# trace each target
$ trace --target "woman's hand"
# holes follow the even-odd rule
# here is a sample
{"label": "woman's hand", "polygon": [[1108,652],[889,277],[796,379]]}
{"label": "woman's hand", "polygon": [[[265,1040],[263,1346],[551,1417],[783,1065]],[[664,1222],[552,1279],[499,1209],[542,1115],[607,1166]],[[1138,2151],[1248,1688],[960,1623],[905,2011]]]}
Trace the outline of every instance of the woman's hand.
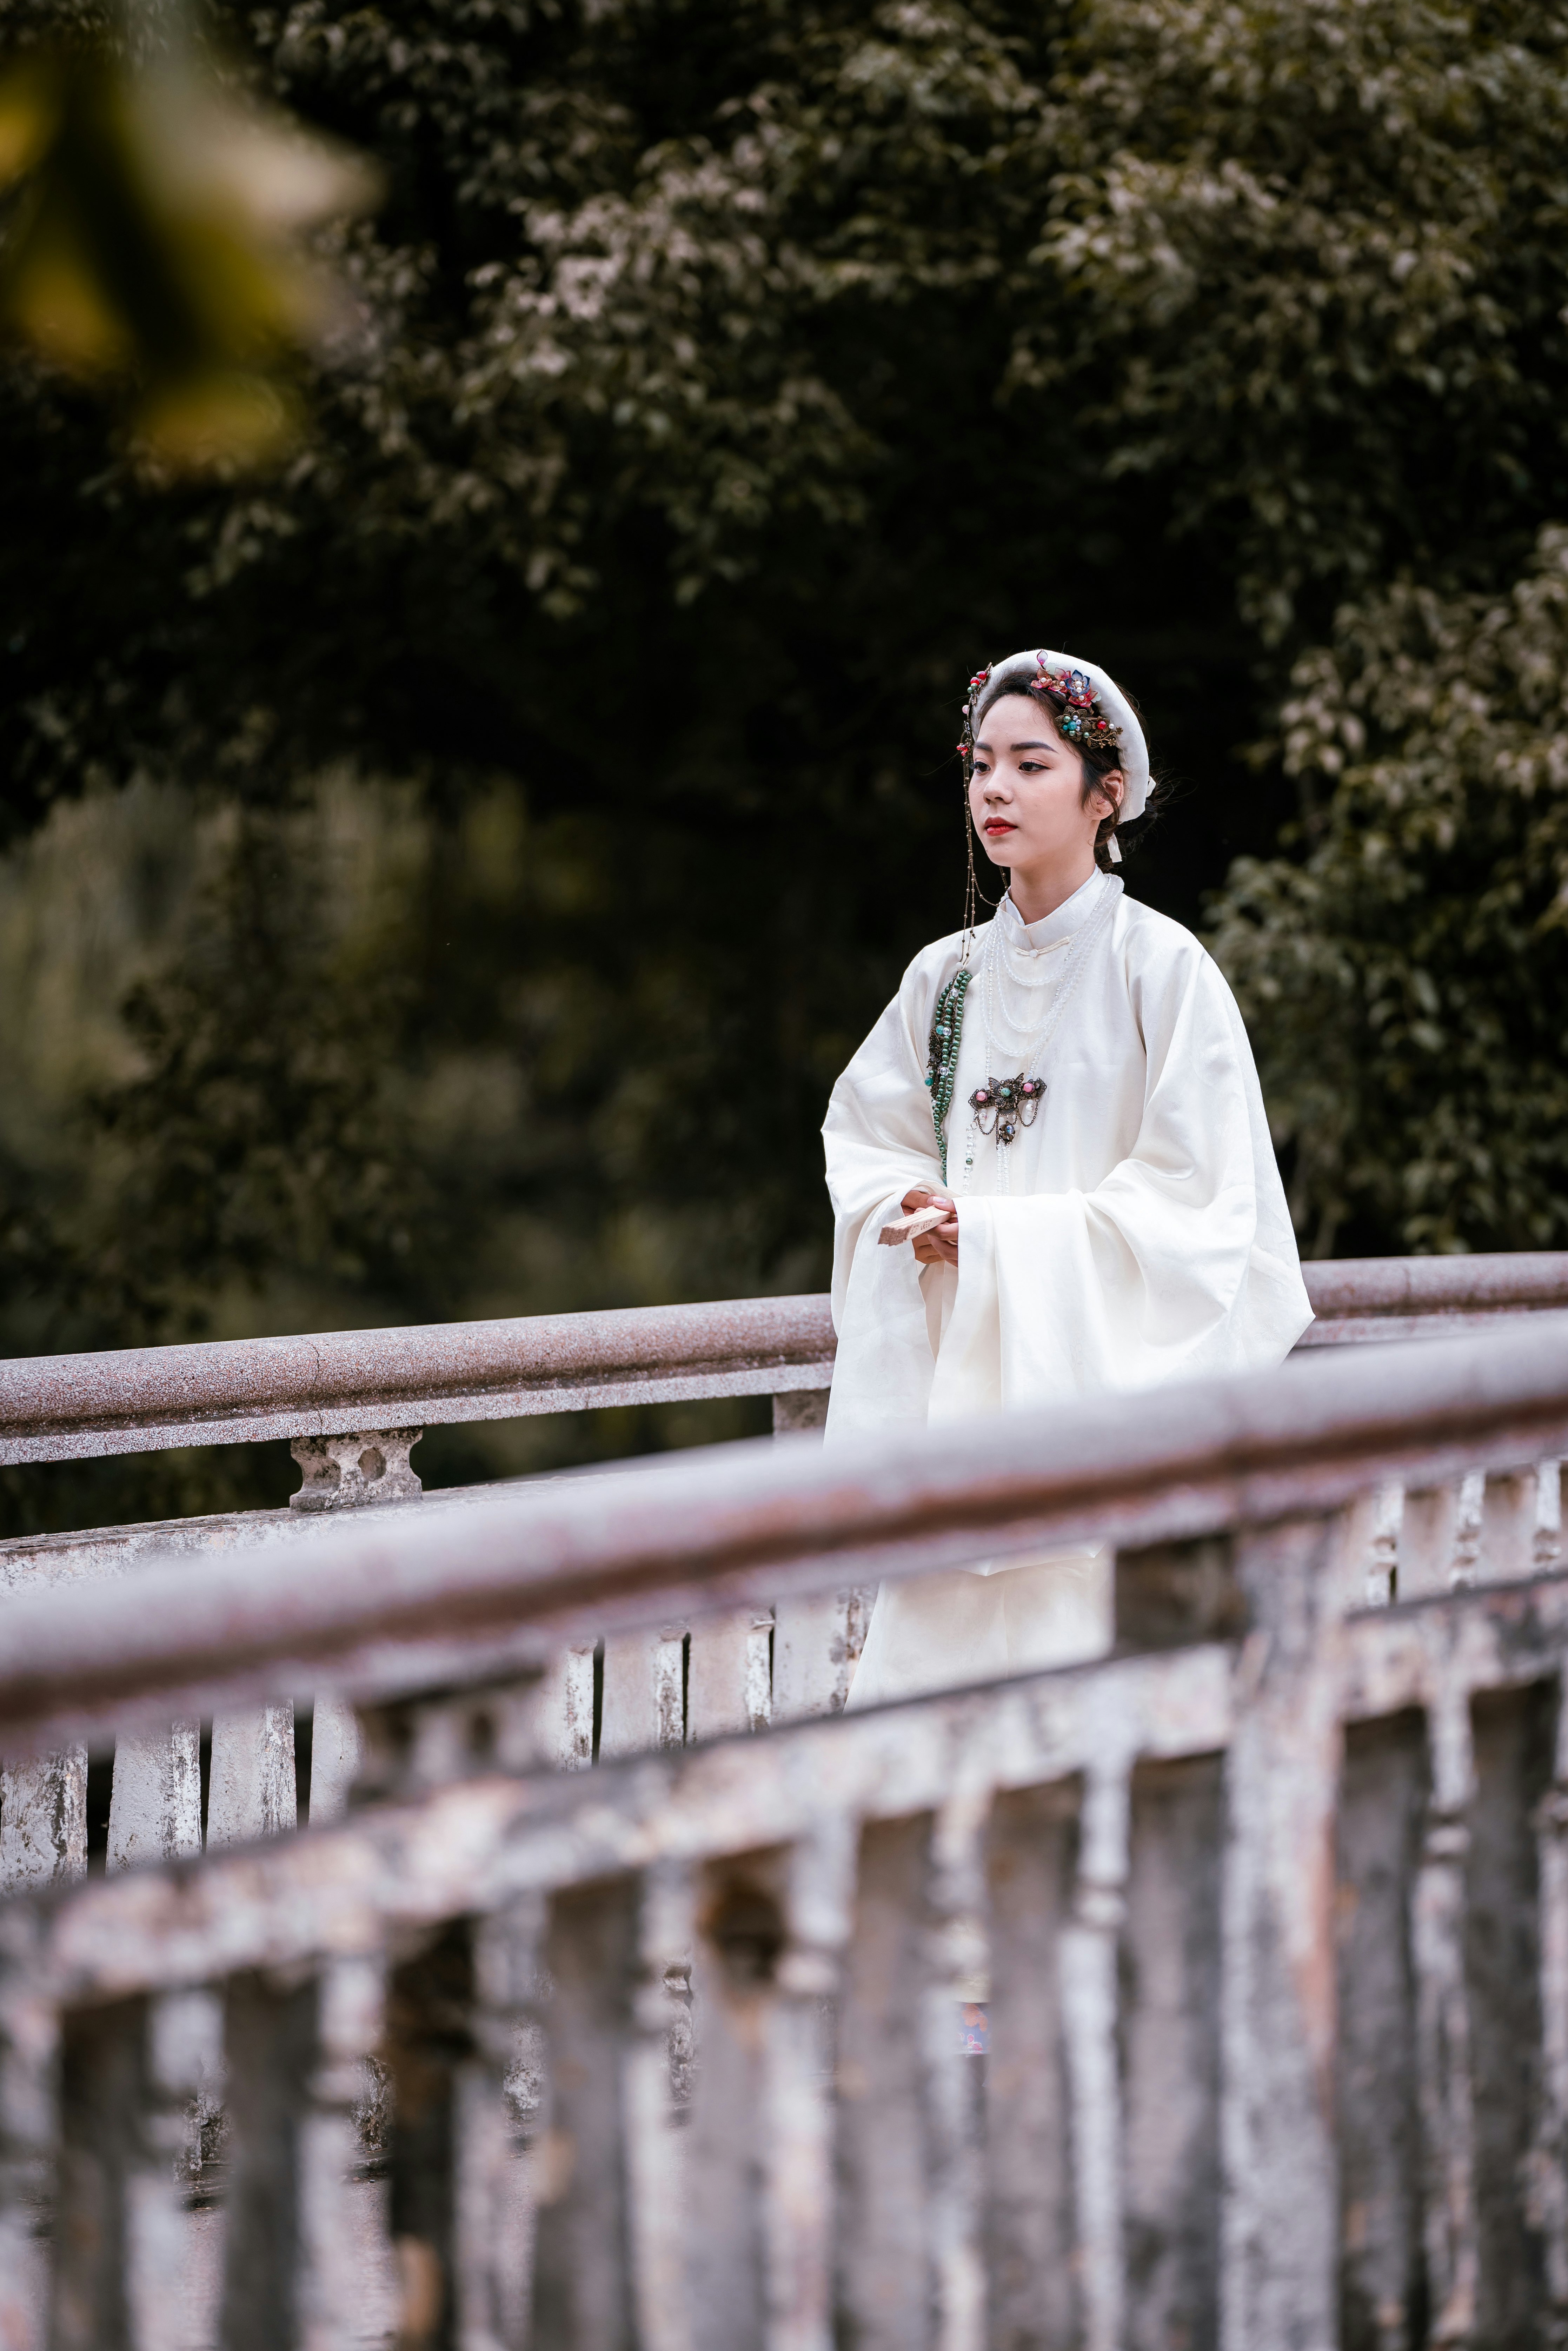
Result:
{"label": "woman's hand", "polygon": [[904,1213],[910,1214],[925,1207],[946,1203],[952,1211],[943,1223],[916,1237],[912,1244],[915,1259],[922,1263],[957,1263],[959,1225],[951,1195],[941,1188],[922,1185],[913,1188],[904,1196],[901,1205]]}

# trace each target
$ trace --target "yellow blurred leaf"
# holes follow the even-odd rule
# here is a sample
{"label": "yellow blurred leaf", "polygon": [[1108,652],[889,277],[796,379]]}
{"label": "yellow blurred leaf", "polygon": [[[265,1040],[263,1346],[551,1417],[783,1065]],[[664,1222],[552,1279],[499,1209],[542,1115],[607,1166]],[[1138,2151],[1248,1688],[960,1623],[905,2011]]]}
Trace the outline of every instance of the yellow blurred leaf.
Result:
{"label": "yellow blurred leaf", "polygon": [[300,423],[298,402],[262,374],[235,372],[193,377],[144,402],[135,416],[137,440],[143,452],[155,461],[183,472],[207,470],[226,465],[264,462],[284,452],[297,433]]}
{"label": "yellow blurred leaf", "polygon": [[118,371],[141,381],[136,425],[143,447],[162,464],[182,470],[270,459],[285,449],[301,423],[300,403],[282,381],[293,354],[320,339],[335,310],[333,281],[296,249],[298,232],[316,222],[374,204],[381,189],[375,168],[345,148],[307,134],[280,116],[238,106],[185,56],[139,70],[106,54],[72,53],[33,64],[0,86],[0,183],[29,180],[0,261],[0,321],[57,364],[84,374]]}
{"label": "yellow blurred leaf", "polygon": [[123,317],[109,306],[92,256],[55,207],[42,207],[14,267],[0,288],[0,317],[52,360],[77,371],[91,373],[129,365],[134,345]]}
{"label": "yellow blurred leaf", "polygon": [[13,72],[0,81],[0,188],[6,187],[33,169],[47,148],[57,128],[60,109],[56,77],[45,68],[31,64]]}
{"label": "yellow blurred leaf", "polygon": [[279,115],[212,107],[192,110],[178,89],[149,91],[143,99],[149,141],[162,149],[170,192],[181,188],[193,202],[226,198],[235,212],[274,235],[298,231],[324,220],[372,208],[381,200],[382,178],[374,164],[350,149],[300,131]]}

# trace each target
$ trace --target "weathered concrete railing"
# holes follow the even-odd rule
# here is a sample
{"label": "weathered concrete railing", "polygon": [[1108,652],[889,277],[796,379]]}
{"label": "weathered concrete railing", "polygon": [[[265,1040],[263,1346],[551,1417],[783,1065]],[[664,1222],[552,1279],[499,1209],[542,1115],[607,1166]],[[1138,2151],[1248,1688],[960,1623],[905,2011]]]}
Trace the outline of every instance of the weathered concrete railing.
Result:
{"label": "weathered concrete railing", "polygon": [[[37,1358],[0,1364],[0,1464],[58,1460],[218,1442],[334,1439],[331,1454],[307,1454],[303,1507],[323,1508],[346,1478],[355,1499],[390,1476],[398,1493],[409,1428],[612,1405],[722,1396],[822,1395],[830,1382],[835,1345],[827,1297],[813,1295]],[[1568,1252],[1332,1261],[1303,1269],[1317,1322],[1302,1345],[1435,1334],[1483,1325],[1496,1316],[1568,1307]],[[380,1466],[343,1456],[354,1439],[384,1450]]]}
{"label": "weathered concrete railing", "polygon": [[[207,1443],[291,1439],[351,1439],[361,1432],[653,1402],[824,1390],[831,1377],[834,1342],[826,1297],[779,1298],[160,1348],[18,1361],[0,1366],[0,1461],[55,1460]],[[333,1485],[306,1473],[319,1506]]]}
{"label": "weathered concrete railing", "polygon": [[[421,1497],[409,1455],[424,1425],[731,1395],[772,1395],[777,1427],[819,1424],[834,1343],[825,1299],[798,1298],[24,1360],[0,1366],[0,1462],[52,1461],[206,1443],[288,1438],[303,1480],[287,1510],[244,1512],[0,1542],[0,1591],[99,1582],[174,1548],[208,1559],[310,1540],[324,1512]],[[768,1617],[700,1632],[675,1625],[596,1656],[592,1647],[567,1652],[539,1704],[562,1765],[758,1723],[779,1709],[808,1712],[841,1701],[857,1651],[862,1603],[849,1596],[777,1629]],[[113,1757],[105,1850],[108,1867],[190,1854],[217,1844],[336,1813],[359,1757],[352,1719],[327,1698],[302,1715],[291,1704],[222,1714],[206,1732],[195,1719],[119,1745]],[[87,1867],[89,1762],[84,1748],[0,1772],[0,1889],[80,1873]],[[440,1508],[462,1510],[462,1494],[439,1497]]]}
{"label": "weathered concrete railing", "polygon": [[[1568,1449],[1568,1323],[1493,1338],[1300,1362],[1266,1379],[1190,1387],[844,1453],[748,1446],[495,1496],[448,1541],[440,1513],[382,1512],[280,1555],[264,1593],[238,1558],[152,1568],[82,1608],[46,1592],[13,1603],[0,1669],[0,1726],[14,1747],[95,1739],[335,1682],[362,1707],[371,1770],[357,1807],[330,1828],[31,1899],[0,1909],[0,2341],[41,2346],[40,2268],[52,2275],[51,2345],[465,2346],[716,2351],[1046,2344],[1270,2346],[1556,2341],[1568,2323],[1568,1581],[1556,1571],[1555,1463]],[[531,1768],[530,1677],[569,1644],[1093,1533],[1118,1543],[1115,1654],[1057,1673],[610,1766],[589,1781]],[[203,2132],[221,2078],[227,2133],[214,2264]],[[366,2161],[365,2061],[389,2084],[376,2161]],[[1400,1596],[1364,1605],[1378,1542]],[[1477,1499],[1462,1540],[1454,1493]]]}
{"label": "weathered concrete railing", "polygon": [[[266,1577],[277,1545],[310,1541],[323,1513],[421,1496],[409,1452],[425,1425],[640,1402],[768,1394],[778,1431],[820,1424],[834,1348],[827,1299],[811,1296],[25,1360],[0,1365],[0,1462],[58,1460],[208,1442],[289,1437],[303,1479],[288,1508],[0,1542],[0,1592],[115,1577],[172,1548],[208,1559],[264,1549],[252,1572]],[[748,1610],[722,1625],[677,1623],[561,1655],[537,1704],[549,1751],[566,1768],[841,1707],[863,1635],[870,1593],[859,1587],[821,1600]],[[103,1855],[110,1869],[245,1838],[340,1811],[359,1755],[352,1719],[328,1697],[312,1708],[246,1708],[120,1742],[110,1762]],[[1441,1334],[1568,1304],[1568,1254],[1358,1261],[1309,1266],[1306,1280],[1318,1317],[1303,1346]],[[80,1873],[88,1865],[89,1770],[84,1748],[0,1773],[0,1889]],[[461,1510],[484,1489],[437,1498],[443,1510]]]}

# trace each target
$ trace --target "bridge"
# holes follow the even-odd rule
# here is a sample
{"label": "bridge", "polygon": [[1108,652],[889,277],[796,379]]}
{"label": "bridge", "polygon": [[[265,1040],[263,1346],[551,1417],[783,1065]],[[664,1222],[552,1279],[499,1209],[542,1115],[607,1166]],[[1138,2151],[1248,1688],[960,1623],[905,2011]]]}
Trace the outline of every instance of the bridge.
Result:
{"label": "bridge", "polygon": [[[1568,1257],[1517,1257],[1309,1267],[1317,1324],[1282,1370],[826,1452],[812,1440],[832,1355],[824,1300],[795,1299],[28,1361],[0,1368],[0,1459],[19,1461],[288,1437],[303,1479],[290,1508],[0,1545],[0,2345],[560,2346],[573,2351],[1162,2346],[1485,2345],[1568,2340],[1568,1746],[1559,1692],[1568,1623],[1557,1465],[1568,1447]],[[1052,1672],[844,1716],[841,1702],[876,1582],[1089,1537],[1115,1545],[1115,1626],[1104,1654]],[[409,1456],[423,1426],[642,1398],[771,1395],[779,1439],[423,1498]],[[989,2052],[967,2054],[957,2019],[983,2007]]]}

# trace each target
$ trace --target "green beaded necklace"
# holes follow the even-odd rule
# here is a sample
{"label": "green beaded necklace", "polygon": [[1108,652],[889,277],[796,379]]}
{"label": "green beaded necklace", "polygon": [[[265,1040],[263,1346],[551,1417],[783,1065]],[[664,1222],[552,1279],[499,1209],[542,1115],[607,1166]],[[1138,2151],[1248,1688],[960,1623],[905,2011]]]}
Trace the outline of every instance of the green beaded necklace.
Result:
{"label": "green beaded necklace", "polygon": [[929,1043],[926,1084],[931,1095],[932,1117],[940,1156],[942,1182],[947,1181],[946,1122],[952,1103],[959,1054],[965,998],[973,973],[967,963],[961,965],[939,993],[935,1008]]}
{"label": "green beaded necklace", "polygon": [[962,958],[959,967],[945,985],[936,1000],[930,1034],[926,1079],[944,1185],[948,1175],[946,1123],[952,1102],[959,1056],[965,998],[973,975],[968,960],[974,943],[977,893],[968,795],[974,756],[972,715],[975,700],[991,675],[991,664],[970,678],[968,696],[962,706],[963,726],[957,749],[962,761],[962,789],[967,868],[966,914]]}

